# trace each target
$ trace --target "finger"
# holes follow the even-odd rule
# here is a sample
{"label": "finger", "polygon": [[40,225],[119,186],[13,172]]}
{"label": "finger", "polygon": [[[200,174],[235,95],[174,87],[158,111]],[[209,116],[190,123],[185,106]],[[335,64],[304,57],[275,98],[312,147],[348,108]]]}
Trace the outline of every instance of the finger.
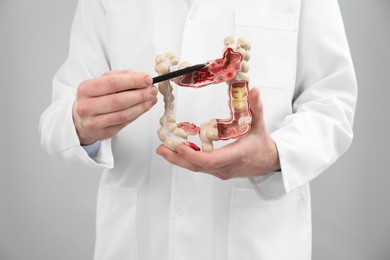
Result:
{"label": "finger", "polygon": [[208,153],[209,152],[201,152],[195,151],[189,147],[185,145],[178,145],[177,150],[178,154],[186,161],[190,163],[198,166],[208,172],[213,172],[217,169],[222,168],[230,164],[240,158],[238,152],[241,149],[235,149],[232,144],[226,146]]}
{"label": "finger", "polygon": [[164,159],[173,164],[178,166],[189,170],[194,172],[198,172],[201,171],[200,167],[191,163],[190,163],[184,159],[177,153],[172,151],[166,147],[162,144],[156,149],[156,153],[163,157]]}
{"label": "finger", "polygon": [[266,125],[264,125],[263,114],[263,105],[260,96],[260,92],[259,88],[252,88],[249,93],[249,97],[248,99],[250,106],[252,114],[252,131],[255,131],[261,129]]}
{"label": "finger", "polygon": [[144,101],[131,107],[123,110],[105,114],[101,114],[93,117],[89,117],[82,122],[83,128],[87,129],[91,131],[95,129],[101,129],[117,125],[130,123],[136,120],[140,116],[146,112],[157,103],[157,97]]}
{"label": "finger", "polygon": [[158,92],[156,87],[152,86],[147,88],[128,91],[113,94],[105,96],[98,97],[92,98],[87,102],[78,105],[78,111],[80,116],[90,116],[94,115],[105,114],[114,112],[124,110],[131,107],[151,99],[155,99]]}
{"label": "finger", "polygon": [[96,97],[101,96],[107,95],[115,93],[129,90],[145,88],[152,85],[152,79],[150,75],[143,73],[136,73],[132,74],[129,73],[125,74],[120,74],[110,75],[93,79],[86,80],[79,86],[78,91],[78,96]]}

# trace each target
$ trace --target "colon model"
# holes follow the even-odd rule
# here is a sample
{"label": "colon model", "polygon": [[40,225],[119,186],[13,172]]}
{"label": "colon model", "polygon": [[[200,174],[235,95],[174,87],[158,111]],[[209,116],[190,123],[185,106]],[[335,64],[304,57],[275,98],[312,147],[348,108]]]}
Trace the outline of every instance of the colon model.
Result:
{"label": "colon model", "polygon": [[[179,144],[185,144],[200,152],[200,148],[195,144],[188,141],[187,139],[189,135],[199,135],[202,146],[202,151],[209,152],[213,150],[213,141],[237,138],[246,134],[250,130],[252,118],[248,101],[249,86],[248,88],[249,77],[247,73],[249,69],[248,64],[250,56],[250,47],[249,42],[242,38],[238,39],[236,44],[233,37],[229,36],[224,41],[225,46],[224,51],[223,58],[209,61],[205,63],[205,67],[197,71],[176,78],[172,80],[176,85],[184,87],[199,88],[218,83],[225,82],[228,84],[229,105],[231,117],[227,119],[212,119],[208,122],[203,124],[199,127],[192,123],[186,122],[177,123],[173,113],[174,109],[174,100],[172,82],[166,81],[159,83],[158,87],[160,92],[164,97],[165,111],[160,120],[161,127],[158,131],[158,136],[165,146],[174,151]],[[157,56],[155,69],[160,75],[170,72],[172,67],[176,66],[179,62],[174,53]],[[183,62],[177,67],[178,69],[190,66],[189,62]]]}

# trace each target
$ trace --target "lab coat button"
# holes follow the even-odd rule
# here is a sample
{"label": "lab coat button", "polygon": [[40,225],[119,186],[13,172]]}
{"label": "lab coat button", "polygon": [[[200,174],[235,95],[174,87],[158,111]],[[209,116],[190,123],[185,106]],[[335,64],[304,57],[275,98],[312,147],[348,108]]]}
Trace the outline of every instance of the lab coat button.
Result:
{"label": "lab coat button", "polygon": [[178,216],[182,216],[183,215],[183,211],[179,210],[178,209],[176,213]]}

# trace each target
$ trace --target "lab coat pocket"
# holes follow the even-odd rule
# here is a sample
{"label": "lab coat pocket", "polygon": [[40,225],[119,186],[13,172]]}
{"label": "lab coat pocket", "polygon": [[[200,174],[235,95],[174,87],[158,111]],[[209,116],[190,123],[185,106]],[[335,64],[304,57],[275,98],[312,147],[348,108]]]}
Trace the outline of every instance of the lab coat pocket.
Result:
{"label": "lab coat pocket", "polygon": [[300,190],[293,191],[284,196],[280,199],[269,200],[265,200],[259,197],[256,192],[251,189],[233,188],[232,193],[230,211],[228,242],[228,260],[249,260],[258,259],[271,260],[275,259],[284,260],[310,260],[311,227],[309,214],[310,212],[307,207],[308,204]]}
{"label": "lab coat pocket", "polygon": [[138,259],[137,237],[136,228],[137,190],[135,189],[104,186],[101,186],[99,192],[99,201],[97,211],[97,232],[96,237],[95,260],[126,260],[134,260]]}
{"label": "lab coat pocket", "polygon": [[295,75],[295,71],[298,22],[298,17],[294,15],[290,15],[269,13],[263,13],[245,10],[236,10],[235,15],[235,31],[236,37],[243,37],[249,40],[251,44],[251,56],[249,63],[250,84],[254,86],[262,87],[283,88],[294,81]]}

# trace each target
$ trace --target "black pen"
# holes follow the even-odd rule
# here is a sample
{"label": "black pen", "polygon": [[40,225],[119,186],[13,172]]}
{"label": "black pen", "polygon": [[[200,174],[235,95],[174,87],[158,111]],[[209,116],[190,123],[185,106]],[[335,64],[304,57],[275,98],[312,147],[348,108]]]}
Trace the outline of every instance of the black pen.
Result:
{"label": "black pen", "polygon": [[199,64],[192,66],[188,67],[178,70],[165,74],[158,76],[154,77],[153,80],[153,84],[163,81],[164,81],[186,74],[196,71],[206,66],[206,64]]}

